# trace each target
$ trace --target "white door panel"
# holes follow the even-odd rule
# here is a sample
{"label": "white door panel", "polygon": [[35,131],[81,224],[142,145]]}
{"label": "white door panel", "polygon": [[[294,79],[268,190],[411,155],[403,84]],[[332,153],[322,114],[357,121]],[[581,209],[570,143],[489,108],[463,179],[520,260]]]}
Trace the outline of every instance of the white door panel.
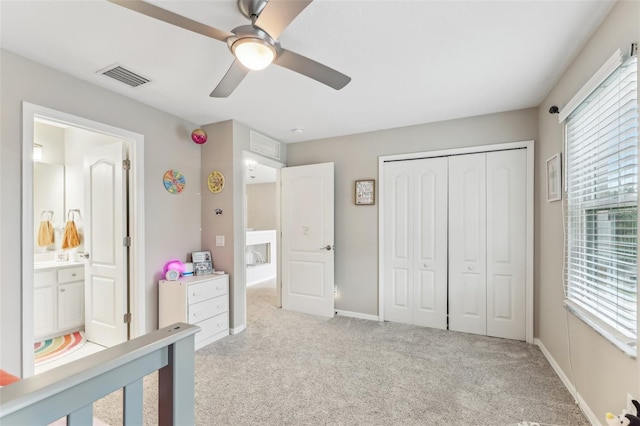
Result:
{"label": "white door panel", "polygon": [[487,335],[520,340],[526,340],[526,314],[526,281],[525,272],[526,252],[525,248],[526,232],[526,149],[488,153],[487,158]]}
{"label": "white door panel", "polygon": [[384,192],[388,195],[389,202],[385,206],[385,228],[389,231],[385,235],[385,242],[384,253],[386,265],[385,272],[385,294],[384,315],[386,320],[411,324],[413,315],[410,293],[412,286],[412,258],[413,246],[410,234],[413,226],[410,211],[413,204],[411,198],[411,175],[401,163],[389,163],[385,168]]}
{"label": "white door panel", "polygon": [[334,316],[334,163],[324,163],[314,165],[285,168],[281,170],[282,196],[281,200],[282,240],[282,308],[329,317]]}
{"label": "white door panel", "polygon": [[124,342],[127,338],[127,325],[124,321],[127,294],[126,253],[123,240],[126,234],[125,228],[127,214],[125,200],[123,160],[125,156],[123,142],[98,147],[85,156],[85,213],[84,217],[85,239],[85,249],[89,256],[85,268],[85,326],[87,339],[101,345],[109,347]]}
{"label": "white door panel", "polygon": [[447,202],[448,158],[434,158],[413,161],[413,170],[416,177],[415,210],[417,214],[414,220],[417,226],[413,234],[416,244],[414,270],[415,270],[414,297],[416,304],[414,308],[414,324],[433,328],[446,329],[447,325],[447,237],[448,215]]}
{"label": "white door panel", "polygon": [[386,320],[446,329],[447,287],[447,158],[435,158],[400,162],[385,163],[383,186],[385,194],[384,229],[385,294],[384,315]]}
{"label": "white door panel", "polygon": [[465,155],[449,157],[449,327],[452,330],[486,335],[486,153]]}

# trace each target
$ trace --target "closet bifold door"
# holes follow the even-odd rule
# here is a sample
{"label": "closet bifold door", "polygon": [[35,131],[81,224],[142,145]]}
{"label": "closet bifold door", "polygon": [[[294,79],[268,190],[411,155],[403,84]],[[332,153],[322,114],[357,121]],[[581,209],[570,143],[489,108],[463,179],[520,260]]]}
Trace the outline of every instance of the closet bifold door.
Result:
{"label": "closet bifold door", "polygon": [[486,249],[486,153],[453,156],[449,158],[449,330],[485,335],[487,330]]}
{"label": "closet bifold door", "polygon": [[526,341],[525,319],[526,307],[525,276],[526,262],[526,149],[487,153],[487,309],[487,335],[497,337]]}
{"label": "closet bifold door", "polygon": [[391,162],[385,164],[384,173],[385,196],[384,219],[385,237],[384,258],[385,320],[443,329],[447,328],[447,196],[448,162],[447,158],[432,158],[427,159]]}

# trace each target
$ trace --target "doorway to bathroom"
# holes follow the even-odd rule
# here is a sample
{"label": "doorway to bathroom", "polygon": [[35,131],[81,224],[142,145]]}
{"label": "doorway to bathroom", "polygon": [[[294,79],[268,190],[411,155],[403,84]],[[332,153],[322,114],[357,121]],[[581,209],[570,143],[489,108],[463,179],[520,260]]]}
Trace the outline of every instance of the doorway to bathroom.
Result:
{"label": "doorway to bathroom", "polygon": [[142,152],[143,136],[120,129],[26,103],[23,108],[23,317],[23,378],[44,371],[117,344],[143,333],[144,328],[143,267],[144,259],[142,251],[143,231],[141,218],[143,213],[142,158],[134,154]]}

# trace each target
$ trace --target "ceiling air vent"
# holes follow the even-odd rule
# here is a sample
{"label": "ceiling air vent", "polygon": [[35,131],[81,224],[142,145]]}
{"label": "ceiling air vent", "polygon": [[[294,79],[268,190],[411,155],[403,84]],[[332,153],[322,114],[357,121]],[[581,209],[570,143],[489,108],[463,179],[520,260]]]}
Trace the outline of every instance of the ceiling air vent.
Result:
{"label": "ceiling air vent", "polygon": [[132,87],[137,87],[141,85],[146,84],[152,80],[146,78],[127,69],[119,65],[113,65],[102,70],[98,71],[98,73],[112,78],[116,80],[126,84]]}

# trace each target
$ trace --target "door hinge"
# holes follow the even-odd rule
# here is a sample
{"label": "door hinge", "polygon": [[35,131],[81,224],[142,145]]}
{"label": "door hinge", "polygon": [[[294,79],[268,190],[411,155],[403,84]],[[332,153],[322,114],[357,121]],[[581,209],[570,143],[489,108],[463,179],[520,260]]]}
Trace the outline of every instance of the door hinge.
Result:
{"label": "door hinge", "polygon": [[125,313],[123,319],[125,324],[131,323],[132,319],[132,314],[130,313]]}
{"label": "door hinge", "polygon": [[131,237],[129,236],[127,236],[123,238],[123,246],[126,247],[130,247],[131,245]]}
{"label": "door hinge", "polygon": [[638,54],[638,44],[639,43],[635,42],[631,44],[630,55],[633,56],[637,56]]}
{"label": "door hinge", "polygon": [[128,159],[124,159],[123,162],[123,169],[126,170],[130,170],[131,166],[131,161]]}

